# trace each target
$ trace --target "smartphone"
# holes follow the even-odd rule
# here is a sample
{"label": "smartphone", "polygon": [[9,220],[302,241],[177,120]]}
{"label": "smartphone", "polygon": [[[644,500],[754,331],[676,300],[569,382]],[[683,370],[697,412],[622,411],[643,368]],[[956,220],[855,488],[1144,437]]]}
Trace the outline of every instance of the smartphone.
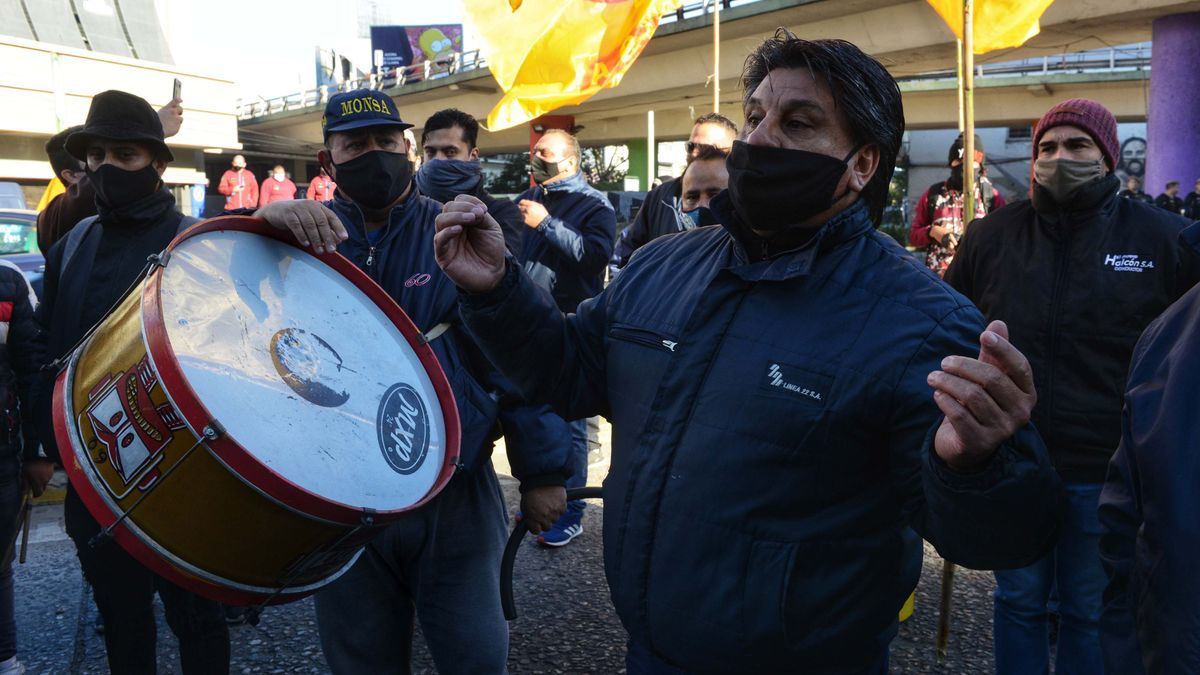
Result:
{"label": "smartphone", "polygon": [[181,92],[182,84],[180,79],[176,78],[175,77],[173,85],[173,95],[172,100],[181,100]]}

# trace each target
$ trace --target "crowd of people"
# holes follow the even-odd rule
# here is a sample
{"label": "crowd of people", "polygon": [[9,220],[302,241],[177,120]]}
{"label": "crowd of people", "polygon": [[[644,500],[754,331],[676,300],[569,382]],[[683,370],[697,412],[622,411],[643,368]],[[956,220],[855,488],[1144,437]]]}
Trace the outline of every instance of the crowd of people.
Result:
{"label": "crowd of people", "polygon": [[[583,504],[567,503],[566,489],[587,482],[587,419],[601,414],[612,422],[612,464],[604,485],[604,557],[613,605],[628,634],[628,673],[753,672],[886,673],[899,609],[918,581],[924,538],[952,563],[996,571],[994,646],[997,673],[1048,672],[1048,616],[1061,616],[1055,670],[1061,673],[1198,672],[1200,540],[1193,525],[1200,290],[1200,229],[1180,214],[1118,190],[1116,120],[1100,103],[1078,98],[1053,105],[1035,125],[1029,198],[1007,203],[987,180],[984,148],[964,158],[962,136],[948,150],[949,177],[924,191],[909,232],[917,257],[878,230],[905,128],[900,88],[881,63],[846,41],[800,39],[782,29],[756,47],[745,65],[742,125],[715,113],[694,120],[683,175],[652,190],[632,223],[618,238],[613,207],[583,179],[579,140],[567,130],[547,130],[531,149],[532,187],[512,201],[484,189],[476,119],[452,107],[425,119],[418,145],[394,100],[372,89],[337,93],[325,109],[319,176],[301,200],[281,165],[260,186],[238,155],[219,183],[230,214],[255,215],[318,253],[337,250],[380,285],[422,332],[449,324],[431,343],[461,409],[460,469],[436,499],[384,529],[350,570],[315,595],[323,655],[335,673],[408,672],[417,622],[440,673],[503,673],[508,659],[508,629],[500,607],[499,562],[508,520],[489,455],[501,433],[521,492],[520,521],[547,546],[563,546],[581,534]],[[158,112],[137,96],[113,90],[95,96],[86,121],[46,146],[54,171],[71,187],[38,223],[47,250],[44,293],[35,300],[18,276],[0,268],[0,307],[8,326],[0,383],[12,460],[0,466],[1,521],[12,523],[17,470],[39,493],[58,457],[51,426],[52,367],[136,280],[146,259],[191,224],[162,182],[182,113],[178,101]],[[228,673],[229,633],[222,607],[152,573],[112,542],[89,545],[100,526],[70,488],[64,518],[103,620],[108,660],[113,673],[155,673],[154,594],[161,596],[185,673]],[[11,571],[0,577],[0,673],[15,671]],[[975,163],[974,213],[964,213],[963,163]]]}

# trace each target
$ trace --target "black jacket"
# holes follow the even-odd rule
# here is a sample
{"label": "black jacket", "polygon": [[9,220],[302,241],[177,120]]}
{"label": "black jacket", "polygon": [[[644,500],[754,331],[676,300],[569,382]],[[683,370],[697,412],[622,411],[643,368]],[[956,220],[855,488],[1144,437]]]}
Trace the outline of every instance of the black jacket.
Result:
{"label": "black jacket", "polygon": [[858,673],[877,659],[895,633],[897,612],[918,580],[921,551],[907,536],[910,525],[950,560],[976,568],[1021,567],[1044,555],[1056,536],[1057,479],[1039,436],[1029,426],[1010,439],[978,473],[964,475],[948,470],[932,449],[934,430],[942,420],[925,379],[948,354],[976,354],[983,321],[978,311],[874,227],[863,204],[855,204],[796,246],[756,260],[724,192],[711,205],[724,226],[702,227],[649,243],[605,290],[568,316],[514,264],[494,292],[464,297],[464,316],[490,357],[535,399],[551,402],[568,420],[602,413],[613,422],[612,468],[604,483],[604,559],[614,607],[631,637],[678,667],[705,673]]}
{"label": "black jacket", "polygon": [[1114,457],[1100,501],[1101,556],[1109,576],[1100,626],[1107,672],[1134,675],[1141,673],[1200,673],[1200,651],[1195,648],[1200,629],[1200,579],[1195,566],[1200,557],[1200,535],[1193,524],[1200,509],[1200,462],[1196,461],[1197,440],[1200,436],[1200,333],[1200,287],[1195,287],[1151,325],[1138,343],[1130,371],[1120,445]]}
{"label": "black jacket", "polygon": [[1156,198],[1155,203],[1158,207],[1162,208],[1171,212],[1171,213],[1183,215],[1184,209],[1184,201],[1178,197],[1173,197],[1163,192]]}
{"label": "black jacket", "polygon": [[632,221],[621,233],[615,245],[612,257],[609,264],[610,278],[615,278],[616,274],[628,263],[634,252],[650,241],[662,236],[682,231],[676,211],[681,196],[682,186],[682,179],[678,178],[664,182],[647,193],[645,200]]}
{"label": "black jacket", "polygon": [[[161,191],[121,209],[100,208],[98,219],[85,232],[64,270],[62,264],[68,238],[61,238],[47,253],[42,299],[35,316],[38,329],[38,353],[47,362],[66,356],[93,325],[104,319],[138,280],[146,268],[148,256],[163,251],[176,235],[184,217],[175,207],[175,200],[167,190]],[[34,406],[38,433],[48,456],[58,459],[58,451],[54,440],[51,399],[58,368],[43,370],[37,384]]]}
{"label": "black jacket", "polygon": [[1153,204],[1154,203],[1154,199],[1144,192],[1140,190],[1135,192],[1127,189],[1121,191],[1119,194],[1120,197],[1126,198]]}
{"label": "black jacket", "polygon": [[1196,281],[1197,252],[1182,243],[1179,234],[1188,221],[1145,203],[1117,197],[1117,178],[1111,175],[1087,189],[1080,202],[1091,205],[1074,212],[1062,212],[1037,184],[1032,199],[1011,204],[971,224],[944,279],[974,302],[989,320],[1005,320],[1013,342],[1030,361],[1039,398],[1032,419],[1046,442],[1059,473],[1067,482],[1103,482],[1107,465],[1118,444],[1126,372],[1135,343],[1146,326]]}
{"label": "black jacket", "polygon": [[1200,193],[1192,192],[1187,195],[1184,200],[1184,216],[1192,220],[1200,220]]}
{"label": "black jacket", "polygon": [[523,217],[515,203],[507,198],[495,197],[488,193],[483,187],[481,181],[474,195],[483,202],[488,212],[499,224],[504,235],[505,243],[509,252],[515,256],[520,253],[525,226]]}
{"label": "black jacket", "polygon": [[33,316],[36,300],[28,283],[19,268],[5,261],[0,261],[0,457],[7,458],[23,451],[25,458],[37,457],[38,440],[33,419],[32,394],[41,362],[36,335],[37,331]]}

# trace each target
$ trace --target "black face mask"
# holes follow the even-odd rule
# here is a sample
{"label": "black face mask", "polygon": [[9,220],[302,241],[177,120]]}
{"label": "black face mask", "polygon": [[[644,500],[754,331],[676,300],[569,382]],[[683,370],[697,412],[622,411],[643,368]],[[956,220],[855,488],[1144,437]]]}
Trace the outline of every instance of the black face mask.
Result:
{"label": "black face mask", "polygon": [[726,163],[729,176],[728,188],[734,209],[746,225],[755,230],[778,231],[803,222],[828,209],[843,195],[835,195],[835,191],[847,168],[847,163],[860,148],[855,148],[842,161],[822,153],[747,144],[741,141],[735,141]]}
{"label": "black face mask", "polygon": [[531,159],[532,177],[535,183],[542,185],[559,174],[562,170],[558,162],[548,162],[540,157],[535,156]]}
{"label": "black face mask", "polygon": [[950,189],[961,192],[963,187],[963,167],[961,164],[951,168],[950,176],[946,183]]}
{"label": "black face mask", "polygon": [[338,188],[359,205],[377,211],[387,208],[401,196],[411,183],[413,171],[412,163],[405,154],[376,150],[366,153],[347,162],[333,165],[336,170],[334,178]]}
{"label": "black face mask", "polygon": [[94,171],[88,170],[89,178],[100,200],[109,208],[116,209],[131,204],[156,192],[161,182],[161,178],[152,163],[136,171],[129,171],[106,163]]}

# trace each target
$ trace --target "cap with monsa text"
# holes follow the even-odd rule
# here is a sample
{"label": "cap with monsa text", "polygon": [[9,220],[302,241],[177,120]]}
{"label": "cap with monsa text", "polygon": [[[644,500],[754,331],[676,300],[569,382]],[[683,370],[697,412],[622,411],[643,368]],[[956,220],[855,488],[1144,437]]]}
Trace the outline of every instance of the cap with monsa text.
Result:
{"label": "cap with monsa text", "polygon": [[395,102],[389,97],[380,92],[367,89],[361,89],[332,95],[328,101],[322,119],[323,135],[326,142],[333,133],[374,126],[394,126],[400,129],[407,129],[413,126],[400,118]]}

